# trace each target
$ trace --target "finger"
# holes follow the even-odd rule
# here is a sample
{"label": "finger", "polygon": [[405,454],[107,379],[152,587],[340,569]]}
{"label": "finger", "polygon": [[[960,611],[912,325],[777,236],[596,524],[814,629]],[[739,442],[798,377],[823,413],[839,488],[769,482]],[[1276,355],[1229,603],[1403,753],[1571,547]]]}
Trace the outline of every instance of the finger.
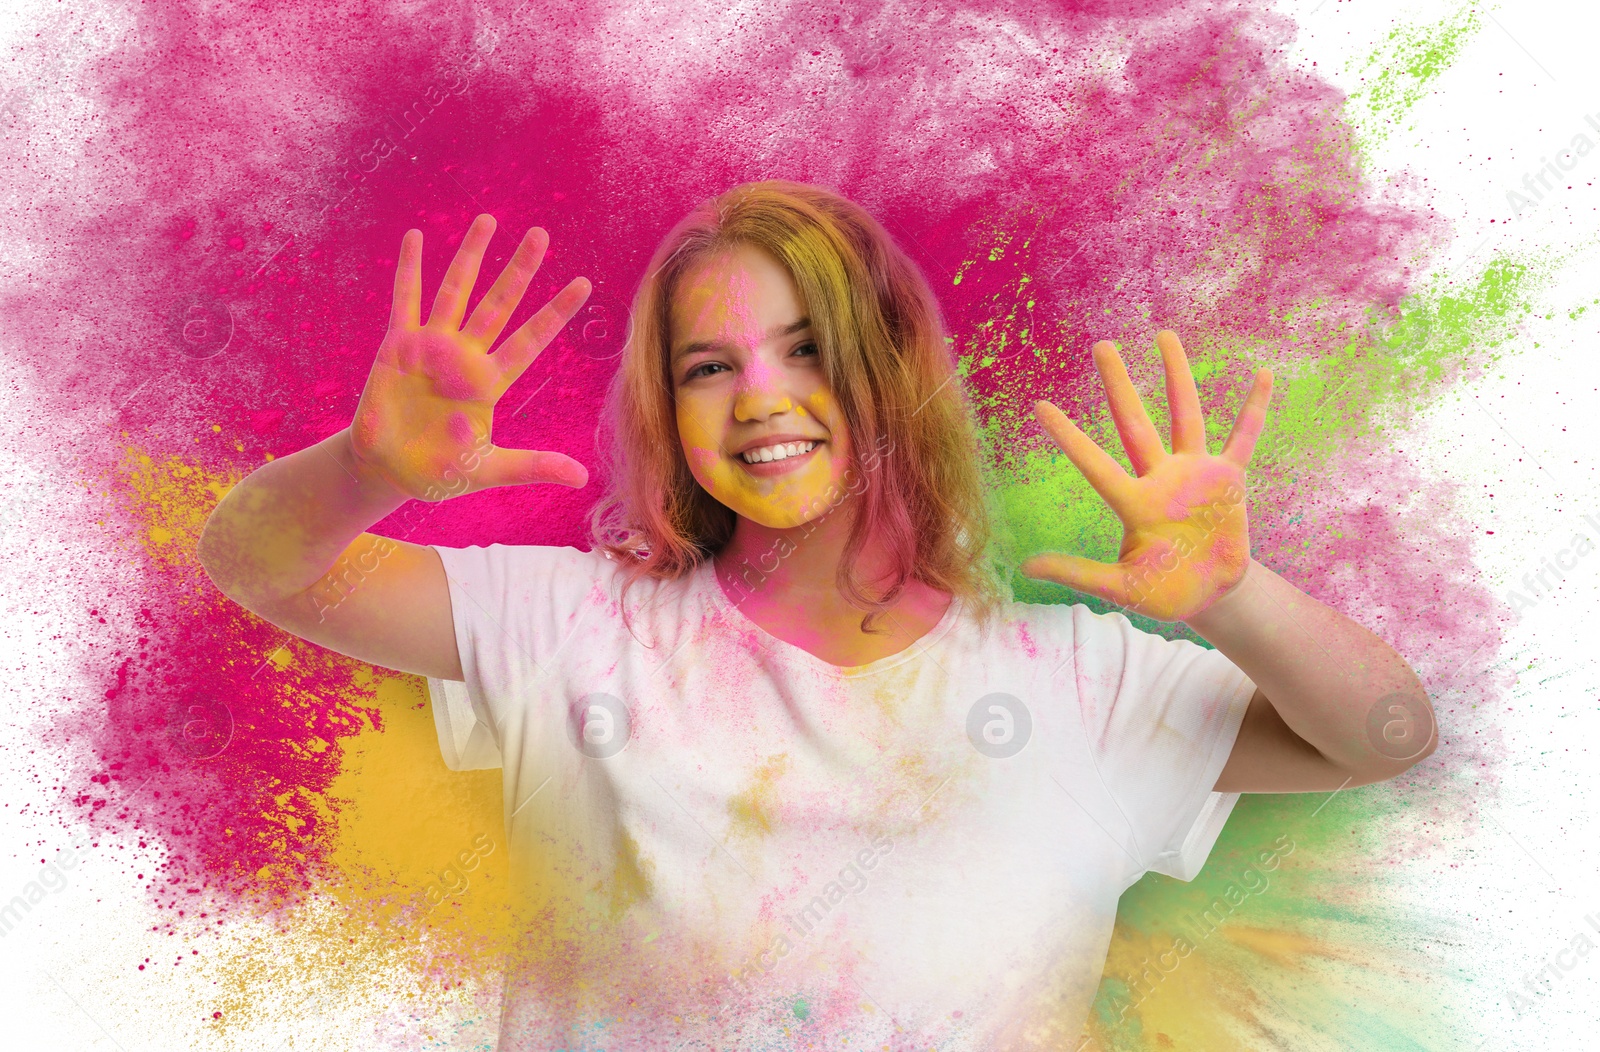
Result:
{"label": "finger", "polygon": [[403,235],[396,269],[389,327],[396,330],[415,329],[420,327],[420,294],[421,288],[420,261],[423,236],[421,230],[411,229]]}
{"label": "finger", "polygon": [[1120,605],[1126,605],[1127,597],[1124,593],[1124,573],[1121,565],[1104,563],[1078,556],[1047,553],[1028,558],[1018,567],[1021,573],[1032,578],[1052,581],[1083,593],[1109,600]]}
{"label": "finger", "polygon": [[493,396],[496,400],[516,381],[565,324],[581,308],[592,288],[587,278],[579,277],[574,279],[537,313],[514,332],[489,359],[500,367],[499,378],[493,390]]}
{"label": "finger", "polygon": [[548,233],[536,226],[527,232],[503,270],[469,318],[463,332],[488,347],[497,339],[519,304],[529,284],[542,262],[549,243]]}
{"label": "finger", "polygon": [[1157,335],[1157,344],[1162,354],[1171,427],[1171,449],[1173,453],[1196,453],[1205,454],[1206,450],[1204,420],[1196,388],[1186,354],[1176,333],[1171,330],[1162,330]]}
{"label": "finger", "polygon": [[1132,384],[1116,346],[1109,341],[1100,341],[1094,345],[1093,356],[1110,404],[1111,410],[1122,444],[1136,475],[1143,476],[1165,455],[1159,436]]}
{"label": "finger", "polygon": [[466,305],[476,281],[482,257],[496,227],[494,218],[487,214],[479,214],[470,226],[444,277],[430,311],[427,324],[430,328],[447,329],[452,332],[458,330],[465,313]]}
{"label": "finger", "polygon": [[1041,400],[1035,404],[1035,415],[1042,425],[1101,497],[1115,510],[1121,507],[1132,480],[1117,462],[1087,436],[1064,414],[1050,402]]}
{"label": "finger", "polygon": [[567,455],[555,452],[508,448],[495,446],[480,462],[472,473],[473,490],[503,486],[550,483],[579,488],[588,482],[588,470],[579,462]]}
{"label": "finger", "polygon": [[1221,453],[1222,457],[1230,460],[1242,468],[1246,467],[1253,454],[1256,443],[1265,421],[1266,411],[1270,398],[1273,377],[1270,368],[1262,368],[1257,374],[1251,390],[1239,412]]}

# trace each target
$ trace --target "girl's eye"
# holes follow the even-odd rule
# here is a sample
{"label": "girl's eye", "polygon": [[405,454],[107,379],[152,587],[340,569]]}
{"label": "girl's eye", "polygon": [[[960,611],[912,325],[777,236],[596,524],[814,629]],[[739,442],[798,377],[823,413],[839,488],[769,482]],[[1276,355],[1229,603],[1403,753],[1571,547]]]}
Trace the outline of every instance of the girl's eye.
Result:
{"label": "girl's eye", "polygon": [[697,378],[702,375],[710,375],[702,373],[703,370],[713,367],[723,368],[720,363],[714,362],[707,362],[693,368],[685,376],[685,381],[692,380]]}
{"label": "girl's eye", "polygon": [[[693,380],[702,376],[715,375],[704,371],[710,369],[723,369],[727,367],[715,361],[703,363],[695,367],[687,372],[684,377],[685,382]],[[807,341],[797,345],[793,353],[798,354],[808,351],[811,357],[820,357],[820,351],[814,341]]]}

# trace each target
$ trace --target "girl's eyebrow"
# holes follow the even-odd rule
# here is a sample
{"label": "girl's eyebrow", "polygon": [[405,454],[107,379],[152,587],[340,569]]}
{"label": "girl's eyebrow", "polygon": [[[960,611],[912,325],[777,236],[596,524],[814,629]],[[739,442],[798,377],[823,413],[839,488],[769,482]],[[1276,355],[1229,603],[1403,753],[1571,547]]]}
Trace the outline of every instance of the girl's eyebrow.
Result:
{"label": "girl's eyebrow", "polygon": [[[722,341],[708,340],[699,340],[685,344],[672,353],[671,361],[675,363],[681,359],[702,352],[726,349],[729,345]],[[803,316],[797,320],[787,325],[772,328],[765,334],[768,339],[794,334],[809,328],[811,324],[809,317]]]}

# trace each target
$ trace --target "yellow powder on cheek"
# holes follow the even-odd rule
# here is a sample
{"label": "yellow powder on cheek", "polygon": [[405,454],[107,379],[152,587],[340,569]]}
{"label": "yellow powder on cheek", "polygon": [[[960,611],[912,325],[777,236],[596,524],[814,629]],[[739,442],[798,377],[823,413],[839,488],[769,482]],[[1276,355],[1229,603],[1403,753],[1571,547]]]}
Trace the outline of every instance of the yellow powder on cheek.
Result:
{"label": "yellow powder on cheek", "polygon": [[719,437],[713,433],[713,429],[706,421],[711,418],[703,408],[693,405],[693,398],[679,397],[676,410],[676,421],[679,437],[685,447],[717,451],[720,447]]}
{"label": "yellow powder on cheek", "polygon": [[677,407],[676,416],[678,433],[691,472],[704,488],[716,495],[722,480],[715,477],[719,471],[726,472],[726,466],[718,440],[702,422],[699,414],[680,399]]}
{"label": "yellow powder on cheek", "polygon": [[808,395],[796,409],[801,414],[807,413],[825,428],[828,434],[827,450],[830,469],[830,480],[843,492],[847,480],[845,476],[852,455],[852,444],[848,426],[841,407],[829,389],[823,388]]}

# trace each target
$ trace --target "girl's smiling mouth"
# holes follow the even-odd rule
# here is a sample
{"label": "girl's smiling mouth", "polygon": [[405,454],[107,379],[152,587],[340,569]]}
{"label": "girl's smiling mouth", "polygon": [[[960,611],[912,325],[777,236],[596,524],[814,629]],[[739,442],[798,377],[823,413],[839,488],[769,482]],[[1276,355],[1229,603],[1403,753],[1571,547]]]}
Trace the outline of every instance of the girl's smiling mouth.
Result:
{"label": "girl's smiling mouth", "polygon": [[752,446],[730,456],[751,475],[759,477],[771,477],[786,474],[797,469],[812,458],[817,448],[824,444],[822,439],[801,439],[788,441],[770,442]]}

